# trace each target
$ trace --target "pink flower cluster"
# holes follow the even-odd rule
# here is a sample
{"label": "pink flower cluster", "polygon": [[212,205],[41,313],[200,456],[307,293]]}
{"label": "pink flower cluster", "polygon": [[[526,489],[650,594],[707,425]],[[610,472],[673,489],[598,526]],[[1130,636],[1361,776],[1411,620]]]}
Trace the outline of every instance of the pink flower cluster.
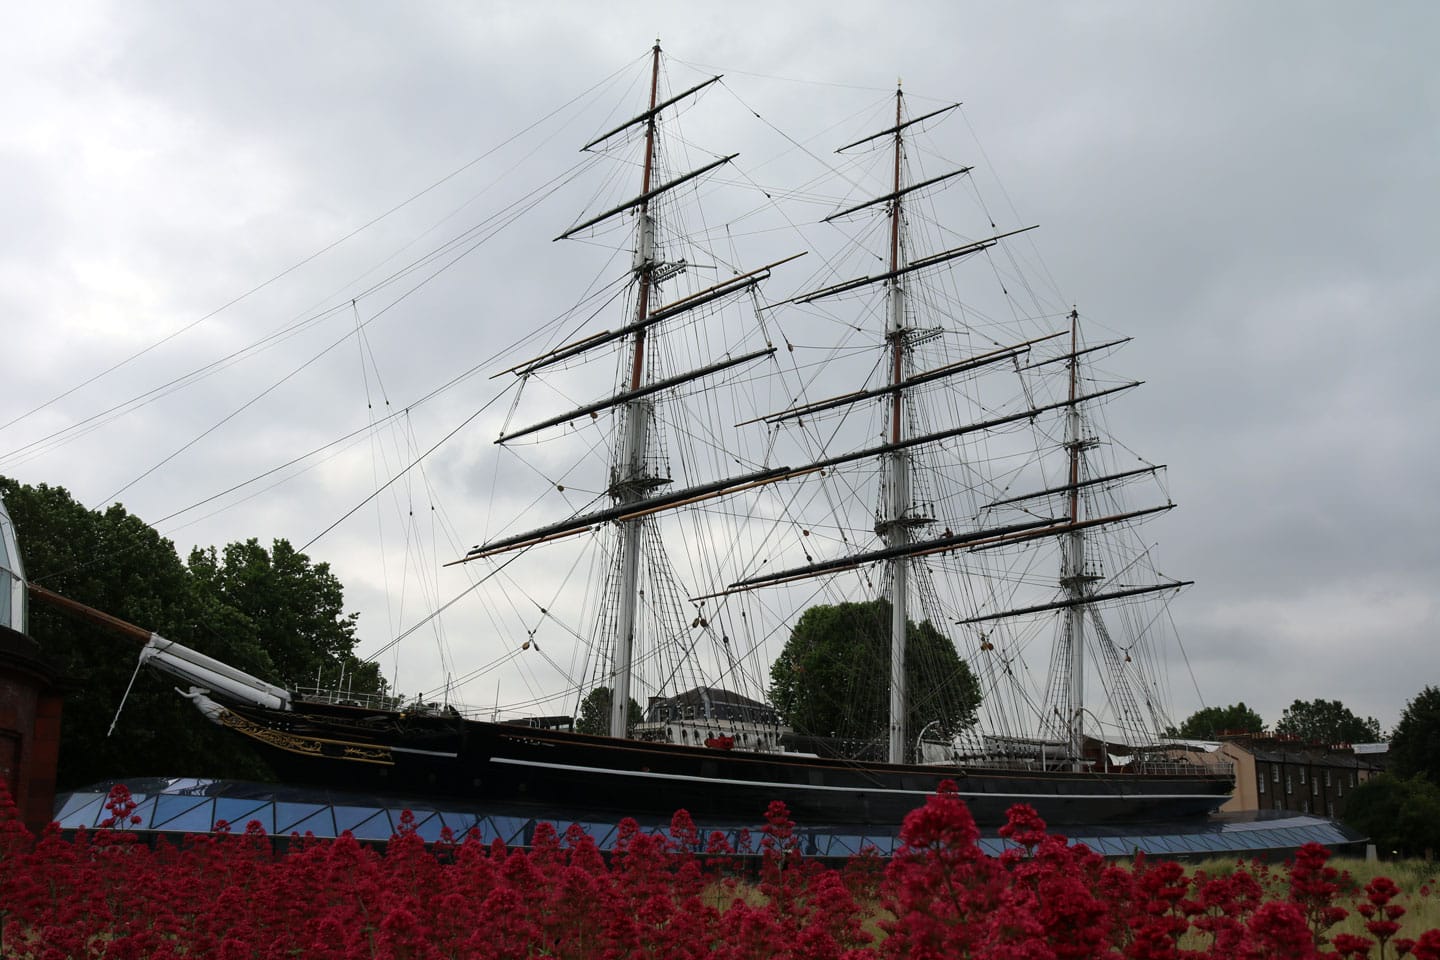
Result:
{"label": "pink flower cluster", "polygon": [[[0,959],[274,958],[436,960],[443,958],[790,958],[794,960],[981,957],[1002,960],[1396,957],[1440,960],[1440,930],[1401,939],[1397,885],[1381,877],[1356,894],[1316,844],[1303,848],[1284,873],[1244,865],[1224,877],[1188,876],[1178,864],[1140,859],[1131,867],[1110,864],[1084,847],[1051,834],[1032,809],[1017,804],[1001,833],[1015,845],[997,858],[982,853],[974,821],[950,785],[905,819],[900,852],[888,864],[864,854],[839,871],[805,858],[785,805],[772,802],[756,847],[735,851],[719,833],[703,837],[685,812],[676,813],[668,837],[623,822],[614,849],[604,854],[584,831],[539,825],[525,850],[447,835],[427,848],[408,813],[384,851],[361,845],[348,835],[331,842],[295,836],[281,853],[255,823],[245,830],[146,845],[128,830],[135,804],[123,787],[111,793],[109,827],[65,839],[53,825],[37,838],[25,831],[0,785]],[[1348,895],[1371,937],[1328,932],[1348,911],[1338,903]]]}

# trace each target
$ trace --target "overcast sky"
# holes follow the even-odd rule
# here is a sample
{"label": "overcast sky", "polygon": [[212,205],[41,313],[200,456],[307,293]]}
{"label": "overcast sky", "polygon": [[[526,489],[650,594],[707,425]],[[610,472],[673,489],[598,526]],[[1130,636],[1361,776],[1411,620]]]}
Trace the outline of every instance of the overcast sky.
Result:
{"label": "overcast sky", "polygon": [[[1430,3],[742,3],[641,5],[584,3],[74,3],[12,7],[0,43],[0,319],[6,402],[0,415],[0,474],[64,486],[92,508],[117,500],[174,539],[180,550],[252,536],[311,542],[404,456],[362,445],[219,513],[170,514],[363,425],[391,399],[391,413],[494,354],[558,288],[578,297],[592,280],[543,265],[574,207],[544,207],[538,228],[488,243],[386,311],[399,286],[117,418],[107,411],[313,313],[463,229],[567,165],[604,117],[510,138],[635,63],[659,36],[677,89],[715,71],[771,128],[817,134],[841,101],[875,103],[899,78],[917,103],[959,101],[984,155],[964,159],[993,169],[1022,220],[1043,225],[1036,243],[1062,296],[1135,340],[1112,366],[1147,381],[1143,402],[1110,418],[1132,449],[1169,466],[1169,490],[1181,507],[1154,528],[1166,574],[1198,582],[1172,608],[1205,703],[1247,702],[1273,724],[1292,699],[1335,698],[1391,727],[1408,697],[1440,679],[1440,395],[1433,368],[1440,359],[1440,70],[1440,6]],[[423,601],[397,598],[362,544],[377,522],[371,512],[318,539],[308,552],[334,566],[362,618],[362,649],[373,650],[413,620]],[[434,497],[462,523],[487,437],[460,436],[458,452],[432,460]],[[483,382],[415,410],[412,445],[425,450],[493,392]],[[371,320],[366,363],[352,340],[245,407],[363,318]],[[329,246],[455,171],[458,176],[337,247]],[[446,601],[466,583],[454,570],[435,573],[433,598]],[[182,329],[186,332],[90,384],[114,363]],[[1202,704],[1183,683],[1177,717]],[[175,452],[238,409],[234,419],[170,459]],[[92,427],[32,445],[99,414]]]}

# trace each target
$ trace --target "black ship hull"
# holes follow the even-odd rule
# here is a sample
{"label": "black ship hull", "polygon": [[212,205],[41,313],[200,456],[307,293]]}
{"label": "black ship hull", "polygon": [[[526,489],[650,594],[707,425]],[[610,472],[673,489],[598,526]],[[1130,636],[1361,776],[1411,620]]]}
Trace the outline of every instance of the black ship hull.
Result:
{"label": "black ship hull", "polygon": [[898,824],[945,780],[952,780],[979,825],[997,827],[1013,804],[1028,803],[1051,825],[1097,825],[1114,822],[1171,821],[1205,816],[1229,798],[1234,778],[1210,769],[1173,764],[1165,773],[1034,771],[968,766],[895,765],[791,754],[759,753],[620,739],[444,716],[369,711],[346,706],[299,704],[292,712],[234,705],[213,718],[260,743],[279,776],[287,782],[428,797],[457,797],[481,802],[542,804],[582,820],[588,812],[624,815],[667,815],[681,808],[709,823],[757,823],[771,801],[783,801],[797,822],[819,826]]}

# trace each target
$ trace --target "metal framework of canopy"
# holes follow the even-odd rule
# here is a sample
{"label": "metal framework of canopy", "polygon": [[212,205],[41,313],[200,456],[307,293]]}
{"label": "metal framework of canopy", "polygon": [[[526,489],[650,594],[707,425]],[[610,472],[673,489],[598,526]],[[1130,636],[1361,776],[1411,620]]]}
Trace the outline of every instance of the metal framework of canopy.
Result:
{"label": "metal framework of canopy", "polygon": [[[127,781],[140,821],[132,831],[144,835],[208,834],[218,820],[225,820],[236,833],[255,820],[271,836],[284,838],[294,834],[333,839],[346,831],[364,842],[388,842],[406,809],[412,812],[418,834],[427,842],[439,841],[444,827],[458,840],[473,829],[486,844],[497,839],[510,846],[527,846],[539,822],[553,822],[561,832],[573,822],[584,828],[603,851],[612,848],[618,833],[618,818],[591,816],[579,811],[449,803],[351,794],[273,784],[181,778],[146,778]],[[1068,837],[1107,857],[1132,857],[1138,852],[1170,859],[1194,859],[1218,856],[1281,858],[1313,840],[1333,850],[1358,848],[1364,838],[1336,821],[1317,816],[1283,811],[1259,811],[1185,823],[1153,823],[1071,828]],[[869,847],[885,858],[899,847],[899,827],[870,827],[864,833],[799,824],[805,855],[841,861]],[[55,820],[64,830],[92,829],[107,818],[106,799],[115,780],[63,794],[57,799]],[[699,824],[702,837],[718,829],[737,847],[742,829],[758,838],[761,823]],[[979,841],[984,852],[996,856],[1012,844],[991,832]],[[642,828],[668,834],[669,822],[642,822]]]}

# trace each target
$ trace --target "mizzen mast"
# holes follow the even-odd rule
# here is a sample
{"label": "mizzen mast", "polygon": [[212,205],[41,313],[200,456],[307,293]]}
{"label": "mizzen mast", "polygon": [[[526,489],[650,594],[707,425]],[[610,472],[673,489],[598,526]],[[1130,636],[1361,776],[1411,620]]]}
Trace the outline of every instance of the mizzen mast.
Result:
{"label": "mizzen mast", "polygon": [[1079,525],[1080,467],[1082,452],[1087,443],[1083,436],[1078,391],[1079,359],[1078,330],[1078,311],[1072,309],[1069,318],[1071,322],[1071,357],[1068,363],[1069,399],[1066,415],[1066,447],[1069,459],[1067,505],[1071,531],[1065,535],[1060,583],[1068,604],[1064,609],[1065,662],[1069,671],[1068,702],[1065,714],[1069,727],[1070,753],[1074,770],[1082,770],[1084,741],[1084,628],[1088,605],[1085,601],[1091,583],[1098,578],[1090,575],[1085,566],[1085,532]]}

